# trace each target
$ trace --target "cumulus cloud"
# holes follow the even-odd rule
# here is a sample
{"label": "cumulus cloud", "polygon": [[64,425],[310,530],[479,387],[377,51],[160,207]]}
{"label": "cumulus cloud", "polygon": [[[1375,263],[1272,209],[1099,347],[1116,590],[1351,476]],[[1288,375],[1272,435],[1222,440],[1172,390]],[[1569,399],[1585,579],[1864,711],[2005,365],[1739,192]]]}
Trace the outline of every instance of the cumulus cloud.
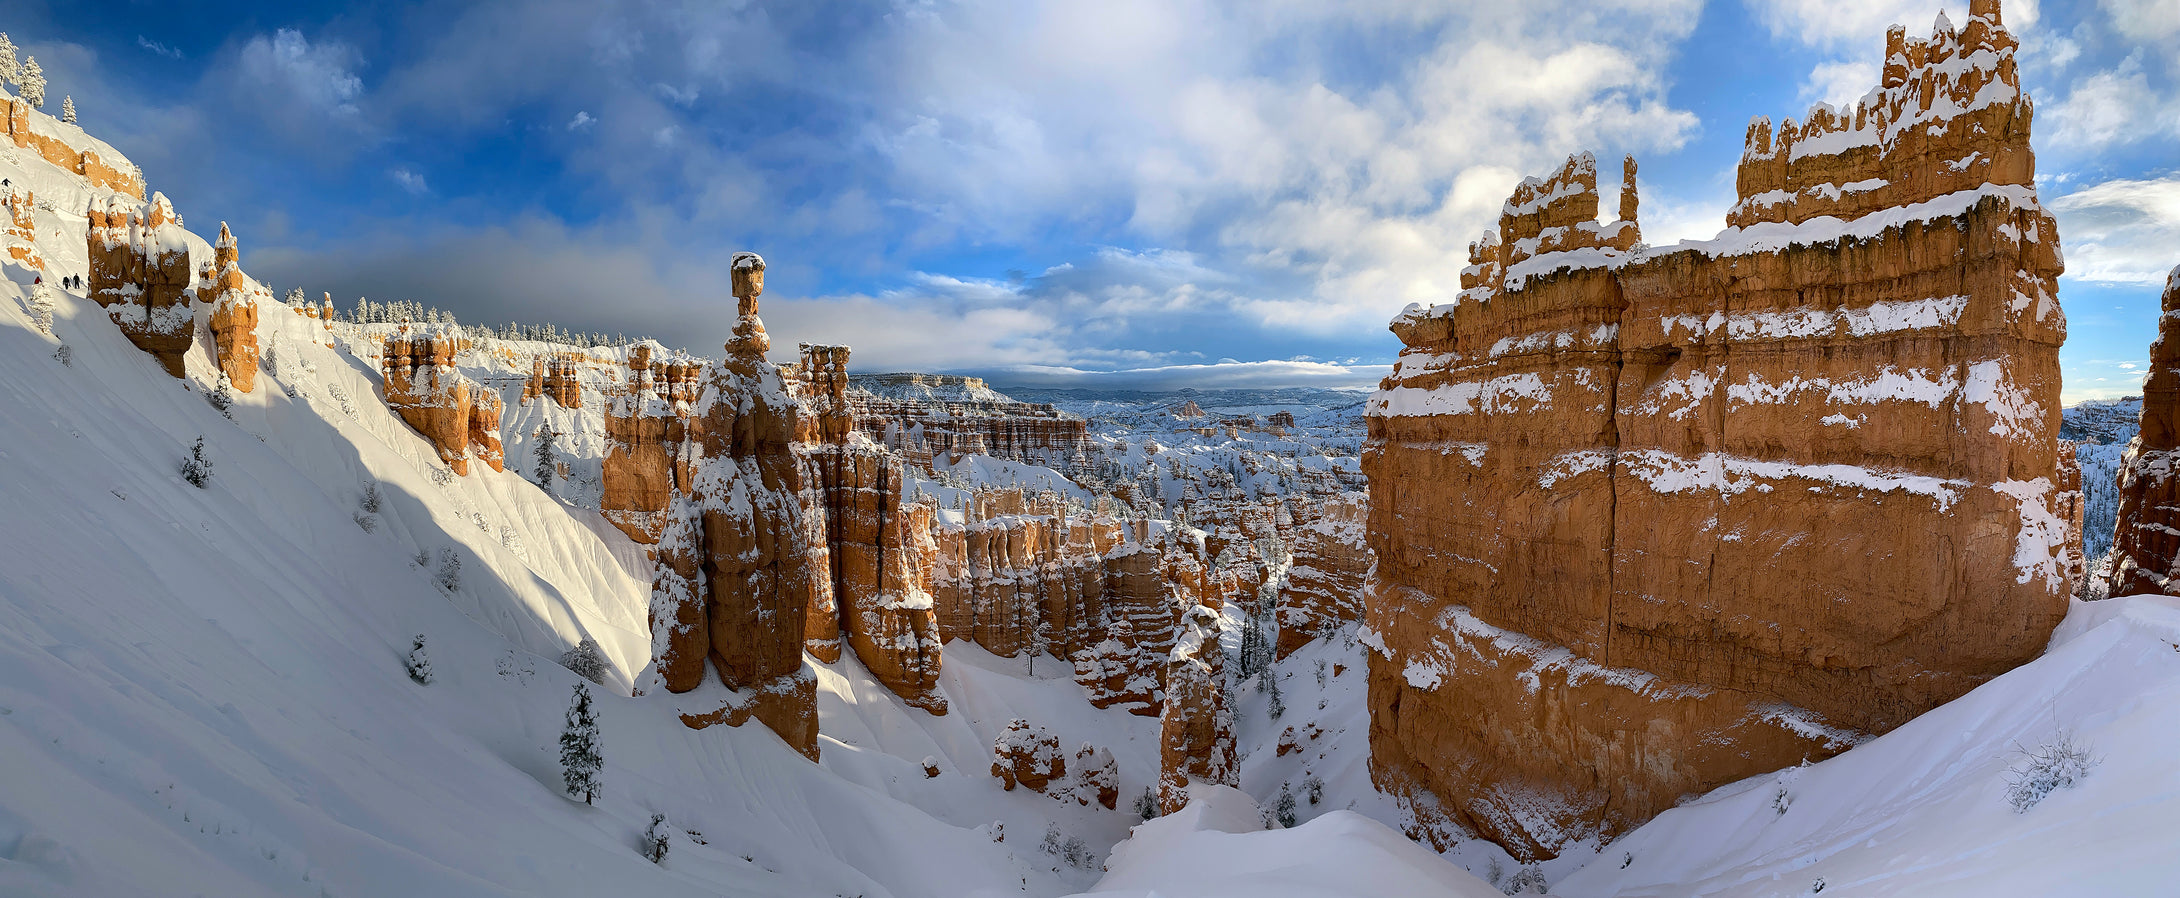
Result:
{"label": "cumulus cloud", "polygon": [[2049,201],[2066,241],[2067,277],[2102,283],[2161,286],[2175,263],[2180,263],[2180,175],[2158,179],[2106,181]]}
{"label": "cumulus cloud", "polygon": [[416,173],[407,168],[396,168],[388,172],[390,178],[405,191],[412,195],[422,195],[429,192],[429,188],[423,176]]}
{"label": "cumulus cloud", "polygon": [[[1911,35],[1925,35],[1943,10],[1957,27],[1966,20],[1966,2],[1938,0],[1744,0],[1751,14],[1777,38],[1817,46],[1844,48],[1875,41],[1877,56],[1882,54],[1884,33],[1893,24],[1905,26]],[[2006,0],[2001,7],[2006,28],[2017,33],[2030,29],[2040,19],[2038,4],[2032,0]],[[2119,0],[2119,2],[2157,2],[2153,0]]]}
{"label": "cumulus cloud", "polygon": [[314,44],[297,31],[282,28],[270,36],[258,35],[243,45],[239,57],[240,68],[246,77],[267,88],[284,92],[312,107],[334,114],[355,115],[359,111],[355,103],[363,90],[362,81],[354,70],[360,61],[358,54],[347,45],[337,41],[321,41]]}

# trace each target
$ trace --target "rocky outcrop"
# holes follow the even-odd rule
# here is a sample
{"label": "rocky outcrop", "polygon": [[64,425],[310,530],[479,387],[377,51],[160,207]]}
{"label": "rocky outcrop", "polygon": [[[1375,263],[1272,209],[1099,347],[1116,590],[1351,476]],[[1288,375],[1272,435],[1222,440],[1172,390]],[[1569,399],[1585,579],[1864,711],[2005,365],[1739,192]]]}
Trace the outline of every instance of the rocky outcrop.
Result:
{"label": "rocky outcrop", "polygon": [[147,208],[120,196],[109,196],[104,203],[94,202],[88,213],[87,246],[89,297],[101,305],[133,345],[153,355],[170,375],[184,377],[183,357],[193,344],[194,326],[192,270],[186,233],[164,194],[155,194]]}
{"label": "rocky outcrop", "polygon": [[[222,222],[212,264],[210,329],[213,335],[216,361],[221,372],[238,392],[253,392],[260,359],[257,331],[260,297],[270,303],[270,292],[247,277],[240,270],[237,244],[226,223]],[[491,437],[496,446],[498,439],[496,429]]]}
{"label": "rocky outcrop", "polygon": [[62,169],[81,176],[95,186],[118,192],[141,201],[146,193],[142,172],[110,147],[90,136],[75,126],[39,112],[25,99],[0,96],[0,102],[7,105],[6,136],[15,146],[29,150]]}
{"label": "rocky outcrop", "polygon": [[1995,1],[1975,0],[1967,27],[1913,42],[1893,33],[1884,84],[1849,113],[1820,106],[1806,122],[1751,127],[1731,227],[1715,240],[1655,250],[1640,246],[1629,164],[1620,222],[1599,224],[1595,164],[1580,156],[1549,178],[1524,181],[1472,254],[1458,303],[1406,311],[1392,325],[1406,347],[1369,408],[1370,544],[1377,561],[1366,612],[1373,772],[1381,787],[1408,798],[1428,834],[1483,833],[1525,860],[1552,856],[1567,842],[1616,836],[1689,794],[1842,748],[1954,697],[2040,652],[2072,593],[2056,428],[2063,317],[2053,292],[2060,267],[2054,223],[2037,202],[2029,143],[2030,111]]}
{"label": "rocky outcrop", "polygon": [[938,462],[951,462],[968,455],[982,455],[1072,472],[1084,469],[1090,463],[1094,449],[1088,437],[1088,422],[1060,411],[1048,404],[1015,402],[1002,396],[996,401],[966,399],[939,401],[886,398],[858,391],[850,400],[856,405],[854,423],[870,439],[893,450],[923,470],[931,471]]}
{"label": "rocky outcrop", "polygon": [[462,338],[449,326],[435,326],[385,338],[380,355],[386,403],[433,446],[440,459],[458,475],[467,476],[472,457],[499,472],[505,464],[499,435],[501,404],[497,396],[461,374],[453,362]]}
{"label": "rocky outcrop", "polygon": [[606,402],[604,420],[609,442],[602,476],[601,513],[634,541],[644,545],[656,545],[663,535],[673,495],[691,489],[696,458],[687,434],[702,363],[671,352],[653,341],[633,345],[628,352],[627,390]]}
{"label": "rocky outcrop", "polygon": [[1068,768],[1057,738],[1041,726],[1033,726],[1024,719],[1015,718],[994,741],[991,774],[1001,780],[1006,791],[1011,791],[1019,785],[1029,790],[1042,793],[1065,776]]}
{"label": "rocky outcrop", "polygon": [[1188,611],[1166,664],[1164,704],[1161,713],[1161,754],[1159,802],[1164,813],[1177,813],[1186,803],[1190,783],[1238,785],[1239,772],[1232,732],[1232,720],[1224,695],[1223,652],[1219,646],[1220,620],[1216,605],[1197,604]]}
{"label": "rocky outcrop", "polygon": [[2139,430],[2126,449],[2118,475],[2118,511],[2111,552],[2104,567],[2104,590],[2110,597],[2138,594],[2180,595],[2180,266],[2170,273],[2162,298],[2158,334],[2150,349],[2150,369],[2144,384]]}
{"label": "rocky outcrop", "polygon": [[0,250],[4,250],[7,258],[27,268],[42,271],[45,267],[45,261],[36,244],[35,195],[26,187],[11,184],[0,189],[0,208],[5,210],[5,221],[0,223]]}
{"label": "rocky outcrop", "polygon": [[522,401],[526,403],[542,398],[547,398],[564,408],[577,409],[583,407],[582,386],[579,373],[581,365],[578,359],[566,354],[555,354],[534,359],[531,377],[525,383]]}
{"label": "rocky outcrop", "polygon": [[941,645],[932,590],[933,567],[937,550],[930,536],[935,505],[904,502],[905,475],[900,458],[862,442],[833,448],[817,457],[829,528],[828,550],[831,562],[832,592],[849,646],[870,673],[913,706],[944,715],[948,706],[935,689],[940,666]]}
{"label": "rocky outcrop", "polygon": [[1107,576],[1099,546],[1117,543],[1118,523],[1069,514],[1056,496],[1025,496],[1018,490],[978,490],[963,511],[960,524],[941,524],[934,534],[938,550],[934,584],[942,636],[972,641],[999,655],[1013,657],[1030,650],[1064,658],[1100,639]]}
{"label": "rocky outcrop", "polygon": [[1361,619],[1361,601],[1373,557],[1366,538],[1367,495],[1355,493],[1314,505],[1315,520],[1295,529],[1291,563],[1277,600],[1276,617],[1278,627],[1277,656],[1283,659],[1314,639]]}

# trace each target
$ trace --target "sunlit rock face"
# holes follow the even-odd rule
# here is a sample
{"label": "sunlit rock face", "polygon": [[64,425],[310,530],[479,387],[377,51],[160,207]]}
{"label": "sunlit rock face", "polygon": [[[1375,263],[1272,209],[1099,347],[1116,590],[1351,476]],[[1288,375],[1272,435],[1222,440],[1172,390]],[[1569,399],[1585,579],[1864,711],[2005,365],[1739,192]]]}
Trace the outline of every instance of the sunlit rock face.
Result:
{"label": "sunlit rock face", "polygon": [[459,475],[468,475],[472,457],[498,471],[503,463],[499,433],[500,402],[494,394],[462,375],[453,362],[463,340],[449,327],[429,327],[385,338],[380,354],[384,394],[389,407],[432,444],[441,461]]}
{"label": "sunlit rock face", "polygon": [[1581,155],[1547,178],[1524,181],[1472,254],[1458,303],[1405,312],[1391,326],[1406,348],[1371,404],[1364,467],[1372,483],[1367,540],[1377,562],[1367,601],[1373,774],[1417,810],[1420,836],[1481,832],[1527,860],[1634,827],[1688,794],[1839,749],[1953,698],[2039,653],[2081,574],[2074,492],[2056,438],[2064,319],[2054,292],[2061,266],[2054,223],[2037,202],[2027,100],[1995,1],[1977,0],[1963,29],[1943,22],[1927,42],[1892,33],[1883,84],[1853,110],[1814,109],[1806,121],[1751,126],[1729,228],[1714,240],[1655,250],[1640,245],[1632,161],[1624,167],[1620,221],[1600,223],[1595,163]]}
{"label": "sunlit rock face", "polygon": [[101,305],[132,344],[154,356],[168,373],[178,378],[185,376],[183,358],[194,343],[193,283],[188,236],[164,194],[154,194],[148,205],[124,196],[110,195],[88,211],[87,249],[89,297]]}
{"label": "sunlit rock face", "polygon": [[2104,571],[2104,591],[2112,596],[2143,594],[2180,595],[2180,266],[2171,272],[2162,297],[2158,336],[2150,348],[2150,371],[2145,382],[2138,434],[2131,440],[2121,463],[2118,479],[2119,504],[2112,551]]}

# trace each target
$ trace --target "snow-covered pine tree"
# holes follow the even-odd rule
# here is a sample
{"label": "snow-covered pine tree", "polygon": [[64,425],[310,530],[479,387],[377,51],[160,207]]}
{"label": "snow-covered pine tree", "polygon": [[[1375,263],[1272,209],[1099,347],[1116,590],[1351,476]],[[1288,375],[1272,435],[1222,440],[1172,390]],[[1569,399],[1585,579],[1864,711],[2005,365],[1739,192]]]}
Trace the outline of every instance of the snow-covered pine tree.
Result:
{"label": "snow-covered pine tree", "polygon": [[35,107],[42,108],[45,101],[46,80],[39,65],[34,57],[25,57],[19,75],[20,87],[19,91],[23,99]]}
{"label": "snow-covered pine tree", "polygon": [[560,660],[561,665],[579,676],[602,686],[608,665],[603,655],[602,648],[593,637],[585,636],[578,644],[564,652]]}
{"label": "snow-covered pine tree", "polygon": [[204,438],[201,434],[196,440],[189,458],[184,460],[180,467],[180,473],[184,480],[200,489],[207,488],[212,474],[213,463],[205,456],[204,445]]}
{"label": "snow-covered pine tree", "polygon": [[64,95],[61,120],[66,123],[73,124],[77,124],[77,117],[75,108],[73,104],[71,95]]}
{"label": "snow-covered pine tree", "polygon": [[419,684],[427,685],[433,680],[433,672],[426,651],[426,637],[420,633],[415,636],[411,650],[406,659],[405,664],[409,677]]}
{"label": "snow-covered pine tree", "polygon": [[547,425],[539,430],[537,443],[533,451],[533,480],[549,494],[553,494],[553,484],[557,469],[557,434]]}
{"label": "snow-covered pine tree", "polygon": [[287,293],[285,299],[286,303],[292,306],[301,306],[307,303],[306,292],[301,287],[293,287]]}
{"label": "snow-covered pine tree", "polygon": [[1297,825],[1298,820],[1296,812],[1296,799],[1287,785],[1283,784],[1275,808],[1275,818],[1283,828],[1291,828]]}
{"label": "snow-covered pine tree", "polygon": [[1142,795],[1133,802],[1133,809],[1137,815],[1146,821],[1156,818],[1159,814],[1159,808],[1157,800],[1151,787],[1146,786]]}
{"label": "snow-covered pine tree", "polygon": [[438,553],[438,567],[434,577],[435,582],[442,588],[451,592],[460,590],[461,578],[461,557],[452,547],[441,547]]}
{"label": "snow-covered pine tree", "polygon": [[567,712],[564,730],[560,738],[560,760],[563,767],[565,793],[571,798],[582,798],[586,804],[593,804],[602,791],[602,757],[600,749],[600,734],[587,684],[580,682],[574,685],[570,708]]}
{"label": "snow-covered pine tree", "polygon": [[214,390],[206,393],[206,401],[223,415],[231,420],[233,416],[232,407],[235,401],[235,396],[230,382],[227,376],[223,373],[220,377]]}
{"label": "snow-covered pine tree", "polygon": [[662,863],[669,850],[671,829],[666,823],[664,814],[653,813],[651,825],[644,838],[642,852],[645,858],[656,864]]}
{"label": "snow-covered pine tree", "polygon": [[0,33],[0,82],[12,86],[19,84],[20,70],[16,49],[5,33]]}
{"label": "snow-covered pine tree", "polygon": [[1263,675],[1268,697],[1268,714],[1270,719],[1276,721],[1283,716],[1285,709],[1283,698],[1279,685],[1279,677],[1276,669],[1267,669]]}

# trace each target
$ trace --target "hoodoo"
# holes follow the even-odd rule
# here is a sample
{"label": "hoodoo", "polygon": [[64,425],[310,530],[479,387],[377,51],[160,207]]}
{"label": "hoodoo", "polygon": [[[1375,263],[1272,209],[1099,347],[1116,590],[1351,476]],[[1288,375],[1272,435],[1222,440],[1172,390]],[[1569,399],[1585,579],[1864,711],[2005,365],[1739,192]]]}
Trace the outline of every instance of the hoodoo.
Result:
{"label": "hoodoo", "polygon": [[2061,265],[2053,219],[2038,204],[2029,139],[2032,113],[1995,0],[1974,0],[1965,28],[1941,20],[1927,42],[1890,32],[1883,84],[1850,110],[1819,104],[1803,122],[1751,124],[1728,228],[1715,239],[1653,250],[1640,244],[1630,161],[1617,223],[1599,224],[1595,163],[1586,154],[1516,188],[1495,229],[1473,245],[1457,302],[1404,312],[1391,326],[1406,347],[1371,404],[1364,464],[1373,485],[1367,537],[1378,561],[1366,612],[1374,777],[1412,804],[1427,836],[1479,832],[1528,860],[1632,828],[1689,794],[1837,750],[1894,727],[2037,655],[2066,609],[2080,565],[2056,435],[2064,318],[2054,293]]}

